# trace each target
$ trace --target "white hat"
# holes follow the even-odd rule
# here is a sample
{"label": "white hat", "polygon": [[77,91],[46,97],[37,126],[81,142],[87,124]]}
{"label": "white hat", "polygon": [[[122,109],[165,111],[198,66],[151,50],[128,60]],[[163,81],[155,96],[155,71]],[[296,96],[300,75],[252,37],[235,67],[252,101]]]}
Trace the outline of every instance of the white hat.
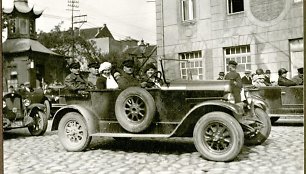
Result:
{"label": "white hat", "polygon": [[112,68],[111,67],[111,63],[107,62],[103,62],[101,65],[100,63],[99,72],[100,73],[104,70]]}

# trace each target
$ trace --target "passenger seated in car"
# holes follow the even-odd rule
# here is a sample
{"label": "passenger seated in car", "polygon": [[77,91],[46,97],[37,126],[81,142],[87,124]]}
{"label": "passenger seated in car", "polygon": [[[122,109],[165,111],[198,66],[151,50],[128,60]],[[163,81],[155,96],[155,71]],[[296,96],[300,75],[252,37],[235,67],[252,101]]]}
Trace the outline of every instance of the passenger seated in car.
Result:
{"label": "passenger seated in car", "polygon": [[100,77],[98,77],[96,84],[97,89],[117,89],[119,87],[116,81],[111,73],[111,69],[112,67],[111,63],[107,62],[104,62],[100,65],[99,69]]}
{"label": "passenger seated in car", "polygon": [[157,67],[152,63],[150,63],[146,65],[144,69],[145,76],[143,80],[143,82],[146,82],[142,84],[145,86],[143,87],[152,88],[159,88],[161,87],[163,83],[159,77],[158,76],[157,71]]}
{"label": "passenger seated in car", "polygon": [[253,85],[257,87],[260,87],[267,86],[265,83],[265,77],[262,73],[261,75],[255,76],[253,80]]}
{"label": "passenger seated in car", "polygon": [[298,75],[294,76],[291,80],[297,84],[298,85],[303,85],[303,68],[298,68],[297,71],[298,71]]}
{"label": "passenger seated in car", "polygon": [[89,73],[87,79],[87,81],[91,83],[94,87],[96,87],[96,83],[99,76],[98,75],[98,70],[100,66],[101,65],[97,62],[92,62],[88,64]]}
{"label": "passenger seated in car", "polygon": [[68,89],[69,90],[73,92],[78,92],[80,90],[84,90],[90,87],[90,85],[80,74],[80,67],[79,63],[71,63],[69,67],[71,73],[66,77],[64,82],[66,86]]}
{"label": "passenger seated in car", "polygon": [[144,85],[145,84],[141,84],[139,80],[135,77],[134,72],[134,61],[130,59],[126,59],[128,60],[123,61],[122,65],[123,67],[123,71],[119,72],[116,72],[114,75],[116,79],[120,89],[125,89],[132,86],[138,86],[140,87]]}
{"label": "passenger seated in car", "polygon": [[278,81],[278,85],[281,86],[294,86],[298,85],[294,82],[286,78],[287,74],[288,71],[284,68],[280,68],[282,69],[279,69],[278,74],[279,76]]}

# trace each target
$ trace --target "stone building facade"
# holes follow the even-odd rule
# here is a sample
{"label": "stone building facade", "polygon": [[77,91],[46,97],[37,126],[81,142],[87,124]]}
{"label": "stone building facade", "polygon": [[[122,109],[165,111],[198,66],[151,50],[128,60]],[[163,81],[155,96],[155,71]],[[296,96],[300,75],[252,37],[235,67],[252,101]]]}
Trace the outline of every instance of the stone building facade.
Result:
{"label": "stone building facade", "polygon": [[238,70],[242,76],[247,69],[254,73],[259,68],[272,70],[271,80],[277,80],[277,72],[279,68],[286,68],[289,72],[289,78],[297,73],[297,68],[303,67],[304,58],[303,39],[303,0],[206,0],[156,0],[157,38],[157,56],[165,59],[164,63],[168,79],[193,79],[204,80],[217,79],[218,73],[222,71],[227,72],[227,63],[230,59],[239,62]]}

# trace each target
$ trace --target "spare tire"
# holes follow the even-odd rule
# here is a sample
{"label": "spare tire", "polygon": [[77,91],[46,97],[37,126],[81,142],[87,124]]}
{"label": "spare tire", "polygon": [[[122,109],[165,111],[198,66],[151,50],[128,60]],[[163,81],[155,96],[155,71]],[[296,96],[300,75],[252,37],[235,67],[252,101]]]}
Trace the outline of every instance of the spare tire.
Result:
{"label": "spare tire", "polygon": [[130,132],[137,133],[143,131],[150,126],[151,123],[154,117],[156,110],[154,99],[150,93],[144,89],[137,87],[129,87],[120,93],[116,101],[115,106],[115,112],[117,120],[122,127],[126,130]]}

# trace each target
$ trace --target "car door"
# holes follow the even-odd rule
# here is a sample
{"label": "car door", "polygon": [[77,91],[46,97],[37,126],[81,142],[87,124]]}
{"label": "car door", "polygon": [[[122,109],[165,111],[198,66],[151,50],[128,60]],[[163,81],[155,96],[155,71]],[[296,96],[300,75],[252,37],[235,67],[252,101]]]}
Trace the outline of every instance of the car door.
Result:
{"label": "car door", "polygon": [[303,86],[293,86],[291,87],[282,87],[281,92],[281,96],[282,106],[291,110],[292,110],[293,113],[303,113],[303,99],[304,101],[303,94]]}

